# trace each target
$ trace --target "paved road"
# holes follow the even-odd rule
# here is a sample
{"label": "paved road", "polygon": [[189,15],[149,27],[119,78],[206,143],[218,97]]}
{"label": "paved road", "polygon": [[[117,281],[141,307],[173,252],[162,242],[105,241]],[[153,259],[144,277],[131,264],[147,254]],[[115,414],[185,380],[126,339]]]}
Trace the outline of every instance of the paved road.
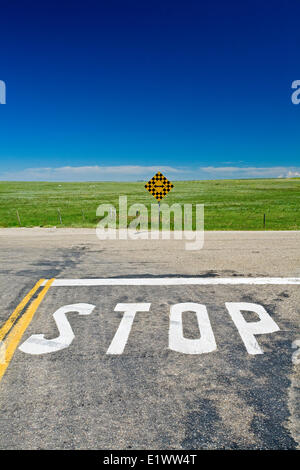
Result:
{"label": "paved road", "polygon": [[[76,448],[131,449],[257,449],[294,449],[300,445],[299,371],[292,343],[300,339],[299,318],[300,284],[226,284],[220,279],[300,277],[300,234],[293,232],[218,232],[206,234],[204,249],[197,252],[185,252],[183,241],[99,241],[92,230],[8,230],[0,230],[1,263],[0,280],[2,305],[0,319],[3,326],[21,301],[40,278],[56,279],[45,295],[19,342],[0,384],[0,449]],[[241,327],[230,313],[229,304],[258,304],[267,314],[266,328],[274,332],[255,335],[261,354],[252,354]],[[243,310],[243,316],[249,325],[257,320],[257,314]],[[46,287],[40,286],[29,302],[32,307]],[[176,314],[176,306],[189,303],[181,317]],[[66,285],[65,279],[87,279],[91,281],[71,282],[78,285]],[[129,304],[135,304],[136,314],[124,313]],[[114,278],[113,285],[103,285],[102,278]],[[19,321],[25,321],[30,313],[24,309]],[[205,306],[197,318],[195,311],[199,304]],[[37,334],[44,334],[44,338],[31,337]]]}

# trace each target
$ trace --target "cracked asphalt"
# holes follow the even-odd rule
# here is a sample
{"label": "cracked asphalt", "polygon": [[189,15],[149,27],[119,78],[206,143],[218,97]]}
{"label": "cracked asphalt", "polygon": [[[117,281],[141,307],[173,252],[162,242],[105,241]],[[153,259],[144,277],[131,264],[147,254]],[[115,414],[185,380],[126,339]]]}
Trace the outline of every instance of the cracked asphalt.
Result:
{"label": "cracked asphalt", "polygon": [[[69,312],[67,317],[75,336],[71,345],[63,350],[41,355],[27,354],[17,349],[0,384],[0,449],[297,449],[300,445],[300,366],[292,363],[292,342],[300,338],[299,318],[300,302],[299,285],[254,285],[102,286],[51,287],[22,337],[21,343],[34,334],[43,334],[49,339],[58,337],[58,330],[52,315],[59,307],[77,303],[87,303],[96,306],[88,317]],[[51,279],[185,277],[300,277],[300,234],[296,232],[207,232],[204,247],[201,251],[185,251],[183,241],[99,241],[92,229],[0,229],[0,276],[1,302],[0,321],[2,326],[19,303],[40,278]],[[170,306],[181,302],[194,302],[206,305],[218,350],[200,355],[183,354],[168,349],[168,335]],[[250,356],[225,307],[225,302],[248,302],[262,305],[281,329],[276,332],[255,337],[265,354]],[[107,355],[107,350],[119,326],[123,313],[113,311],[117,303],[151,302],[150,311],[136,314],[124,352],[120,355]],[[184,317],[184,337],[192,339],[200,337],[195,314],[187,313]]]}

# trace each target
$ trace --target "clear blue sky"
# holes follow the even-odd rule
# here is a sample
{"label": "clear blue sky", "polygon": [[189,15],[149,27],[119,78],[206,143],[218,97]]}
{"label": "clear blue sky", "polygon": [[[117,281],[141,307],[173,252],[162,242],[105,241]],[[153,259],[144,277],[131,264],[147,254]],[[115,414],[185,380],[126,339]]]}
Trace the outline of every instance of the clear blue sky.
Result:
{"label": "clear blue sky", "polygon": [[0,77],[7,85],[7,103],[0,106],[0,179],[53,180],[133,180],[151,177],[154,170],[159,169],[172,179],[273,176],[300,175],[300,107],[291,103],[292,81],[300,78],[300,4],[298,0],[274,0],[264,2],[260,0],[172,1],[62,0],[58,1],[2,0],[0,6],[1,27],[0,32],[1,48]]}

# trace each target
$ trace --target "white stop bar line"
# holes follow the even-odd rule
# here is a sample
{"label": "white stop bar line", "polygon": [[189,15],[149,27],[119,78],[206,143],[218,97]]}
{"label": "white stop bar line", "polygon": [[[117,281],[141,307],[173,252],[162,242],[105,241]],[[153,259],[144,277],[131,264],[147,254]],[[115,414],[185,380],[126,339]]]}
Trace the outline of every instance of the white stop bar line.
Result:
{"label": "white stop bar line", "polygon": [[[162,277],[158,278],[110,278],[88,279],[55,279],[51,286],[52,287],[86,286],[103,286],[107,285],[112,286],[119,286],[123,285],[128,286],[162,286],[185,285],[300,285],[300,277],[292,278],[286,277],[282,278],[278,277],[244,277],[216,278],[208,277],[204,278],[190,277],[185,278],[183,277],[174,278]],[[46,284],[47,280],[45,280],[42,285]]]}

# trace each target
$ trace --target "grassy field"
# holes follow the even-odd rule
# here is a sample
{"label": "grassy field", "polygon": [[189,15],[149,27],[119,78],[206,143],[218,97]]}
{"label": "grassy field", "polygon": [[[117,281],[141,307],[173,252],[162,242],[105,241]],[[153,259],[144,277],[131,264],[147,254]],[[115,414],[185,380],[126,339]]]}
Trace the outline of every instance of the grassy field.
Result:
{"label": "grassy field", "polygon": [[[175,187],[163,201],[169,204],[175,203],[205,203],[205,230],[264,230],[263,219],[266,214],[266,230],[300,230],[300,178],[297,179],[274,179],[228,180],[174,182]],[[149,206],[156,201],[144,188],[144,183],[113,183],[108,182],[78,183],[0,182],[0,227],[14,227],[19,226],[18,213],[22,227],[33,227],[37,226],[48,227],[52,226],[63,227],[95,227],[97,223],[96,209],[100,203],[112,203],[118,208],[118,195],[128,195],[128,205],[135,203],[142,203]],[[60,212],[62,224],[60,222]]]}

